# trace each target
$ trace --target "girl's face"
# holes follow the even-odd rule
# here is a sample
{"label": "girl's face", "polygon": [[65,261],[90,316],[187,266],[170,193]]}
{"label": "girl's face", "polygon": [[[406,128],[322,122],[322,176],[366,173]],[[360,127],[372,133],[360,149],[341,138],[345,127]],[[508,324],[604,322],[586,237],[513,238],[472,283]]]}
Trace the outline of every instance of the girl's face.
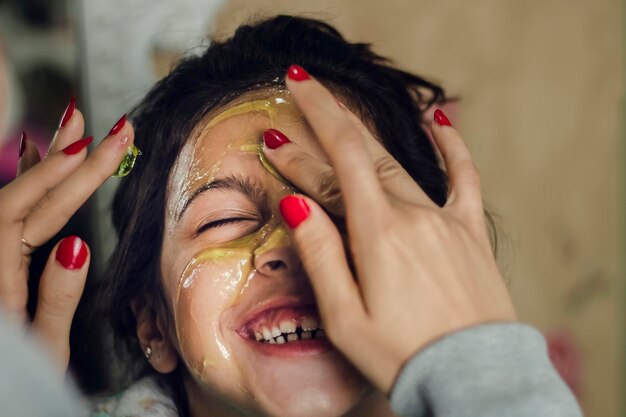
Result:
{"label": "girl's face", "polygon": [[233,415],[244,412],[275,416],[336,416],[346,413],[367,391],[366,383],[325,338],[311,287],[277,208],[282,197],[296,191],[264,159],[262,151],[262,133],[269,128],[276,128],[320,158],[324,156],[314,144],[311,131],[287,93],[264,90],[250,93],[207,117],[181,152],[169,182],[166,227],[162,256],[163,285],[173,317],[170,336],[191,377],[187,385],[189,393],[208,410],[231,410]]}

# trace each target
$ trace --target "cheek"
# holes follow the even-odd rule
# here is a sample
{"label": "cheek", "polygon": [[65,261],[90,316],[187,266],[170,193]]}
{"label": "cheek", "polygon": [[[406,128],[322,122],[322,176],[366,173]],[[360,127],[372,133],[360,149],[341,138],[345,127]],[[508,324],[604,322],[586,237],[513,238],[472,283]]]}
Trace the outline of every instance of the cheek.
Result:
{"label": "cheek", "polygon": [[177,337],[183,358],[192,372],[201,377],[208,371],[232,366],[231,350],[224,335],[232,329],[224,328],[223,314],[242,291],[251,276],[250,258],[243,255],[220,260],[208,259],[210,254],[205,253],[193,258],[181,277],[174,307]]}

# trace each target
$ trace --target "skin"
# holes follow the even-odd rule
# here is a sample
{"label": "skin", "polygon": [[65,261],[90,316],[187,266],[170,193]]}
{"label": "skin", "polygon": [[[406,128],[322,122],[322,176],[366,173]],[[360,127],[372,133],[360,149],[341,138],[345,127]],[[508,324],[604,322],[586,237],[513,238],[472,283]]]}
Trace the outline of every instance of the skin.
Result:
{"label": "skin", "polygon": [[[194,415],[243,415],[300,416],[343,416],[365,397],[369,405],[376,404],[378,415],[385,415],[388,411],[381,395],[372,392],[365,380],[337,350],[295,358],[265,356],[237,333],[238,324],[244,315],[267,300],[286,297],[315,303],[312,289],[277,208],[281,198],[294,192],[294,188],[275,174],[269,165],[261,163],[259,150],[262,133],[270,127],[280,128],[307,143],[313,143],[311,131],[293,104],[281,104],[259,111],[258,98],[269,92],[254,92],[209,117],[201,132],[183,150],[169,185],[167,230],[162,251],[163,284],[174,319],[166,334],[171,346],[166,349],[170,356],[177,355],[189,371],[187,383],[189,399]],[[258,201],[237,190],[210,189],[197,196],[180,217],[180,204],[207,182],[234,175],[250,180],[263,196]],[[234,217],[242,220],[204,231],[198,236],[196,230],[205,222]],[[270,267],[275,262],[281,263],[279,268]],[[270,95],[274,103],[276,95]]]}
{"label": "skin", "polygon": [[[450,332],[487,322],[516,320],[515,313],[492,254],[483,216],[479,176],[461,137],[453,127],[432,124],[433,137],[449,174],[451,194],[443,209],[436,206],[350,112],[337,104],[333,95],[314,79],[298,82],[287,79],[287,87],[311,129],[307,135],[279,126],[293,141],[275,150],[262,149],[268,159],[288,181],[314,199],[302,197],[310,208],[307,218],[290,233],[293,245],[277,244],[264,254],[266,259],[280,258],[288,268],[265,270],[261,255],[255,259],[255,277],[249,280],[245,291],[208,291],[207,285],[229,268],[224,264],[206,265],[189,288],[189,298],[199,301],[185,304],[177,294],[181,275],[195,254],[216,243],[249,232],[243,222],[197,240],[190,237],[192,221],[182,219],[164,238],[162,273],[174,322],[165,319],[151,305],[135,303],[140,343],[153,348],[152,366],[159,372],[171,372],[182,361],[190,372],[186,387],[193,415],[250,415],[252,406],[268,415],[306,415],[311,407],[318,407],[313,415],[340,415],[359,399],[365,385],[352,365],[382,393],[388,393],[399,370],[411,355]],[[90,194],[113,173],[133,139],[130,124],[116,135],[106,138],[88,158],[85,151],[69,157],[57,151],[83,135],[83,119],[78,111],[66,126],[57,132],[49,154],[40,163],[31,144],[22,158],[19,177],[0,191],[0,302],[18,321],[29,323],[26,317],[28,251],[19,243],[22,236],[36,247],[52,237]],[[283,361],[257,362],[253,352],[241,348],[229,324],[245,309],[272,294],[286,291],[301,294],[314,293],[328,336],[339,351],[301,362],[308,372]],[[88,262],[80,270],[64,270],[54,260],[55,248],[43,274],[38,304],[32,327],[40,332],[63,368],[67,364],[69,327],[84,284]],[[236,163],[265,186],[272,205],[287,192],[250,154],[222,165],[226,169]],[[321,207],[346,215],[349,246],[355,273],[348,267],[342,236]],[[376,416],[381,396],[371,395],[361,402]],[[209,213],[203,204],[218,204],[219,195],[194,203],[198,212]],[[246,201],[231,198],[243,210],[251,210]],[[195,321],[199,326],[187,336],[184,328]],[[210,168],[212,154],[207,147],[205,169]],[[326,391],[325,385],[332,385],[339,393]],[[251,393],[246,381],[256,379]],[[194,209],[190,206],[185,216],[192,218]],[[222,341],[228,356],[214,341]],[[353,415],[368,415],[362,410],[356,410]],[[209,330],[213,337],[200,337]],[[323,176],[330,181],[312,181]],[[223,135],[216,135],[215,147]],[[277,408],[282,402],[288,411]]]}
{"label": "skin", "polygon": [[[328,157],[329,163],[317,161],[292,142],[273,151],[265,148],[266,155],[282,174],[314,199],[302,197],[310,208],[309,216],[295,228],[292,236],[318,299],[322,320],[328,323],[328,337],[381,392],[389,393],[402,366],[414,353],[450,333],[483,323],[516,321],[516,313],[492,252],[484,216],[479,175],[464,141],[454,127],[433,123],[431,127],[435,143],[442,157],[450,181],[450,195],[444,207],[438,207],[382,147],[360,121],[344,106],[332,106],[336,99],[323,85],[311,78],[300,82],[287,78],[287,87],[312,128],[317,141]],[[323,192],[308,180],[328,170],[333,170],[346,215],[350,253],[356,274],[350,269],[343,247],[343,240],[336,227],[314,198],[324,205]],[[297,172],[293,165],[295,160],[308,169]]]}
{"label": "skin", "polygon": [[84,133],[84,120],[80,111],[76,110],[65,126],[56,131],[45,159],[41,160],[35,145],[29,142],[19,162],[17,178],[0,190],[0,232],[3,238],[0,242],[0,301],[6,313],[20,325],[39,334],[62,370],[66,369],[69,358],[69,334],[73,316],[83,291],[89,265],[89,256],[81,268],[73,270],[63,268],[55,259],[58,244],[53,248],[41,277],[35,316],[31,320],[26,311],[28,296],[28,268],[31,250],[21,243],[21,238],[38,248],[55,235],[97,188],[113,174],[134,138],[132,126],[128,123],[115,135],[106,137],[88,157],[86,148],[74,155],[66,155],[60,150],[80,139]]}

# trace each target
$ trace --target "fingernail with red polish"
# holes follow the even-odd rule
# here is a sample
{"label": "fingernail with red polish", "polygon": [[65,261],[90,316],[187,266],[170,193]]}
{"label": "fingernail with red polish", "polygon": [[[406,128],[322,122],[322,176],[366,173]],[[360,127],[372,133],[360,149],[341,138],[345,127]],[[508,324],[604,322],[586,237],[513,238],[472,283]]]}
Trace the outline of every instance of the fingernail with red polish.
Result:
{"label": "fingernail with red polish", "polygon": [[434,120],[436,121],[438,125],[443,126],[451,126],[450,122],[444,113],[439,109],[437,109],[434,114]]}
{"label": "fingernail with red polish", "polygon": [[108,135],[109,136],[117,134],[123,127],[125,125],[127,116],[125,113],[113,126],[109,132]]}
{"label": "fingernail with red polish", "polygon": [[280,131],[275,129],[269,129],[264,132],[263,137],[264,142],[266,146],[270,149],[275,149],[291,141]]}
{"label": "fingernail with red polish", "polygon": [[86,245],[78,236],[69,236],[61,241],[57,249],[56,255],[56,259],[65,269],[76,270],[82,268],[87,258],[88,252]]}
{"label": "fingernail with red polish", "polygon": [[290,228],[295,228],[303,221],[307,218],[310,212],[310,209],[304,198],[296,195],[288,195],[280,201],[279,207],[282,217]]}
{"label": "fingernail with red polish", "polygon": [[301,66],[297,65],[291,65],[288,70],[288,76],[291,80],[298,81],[302,81],[310,79],[310,77],[308,73]]}
{"label": "fingernail with red polish", "polygon": [[77,153],[79,152],[87,146],[93,141],[93,137],[89,135],[89,137],[84,138],[77,141],[69,145],[65,148],[63,150],[64,153],[68,155],[72,155]]}
{"label": "fingernail with red polish", "polygon": [[23,155],[26,149],[27,143],[27,136],[25,132],[23,131],[22,131],[20,139],[19,152],[19,157],[21,158]]}
{"label": "fingernail with red polish", "polygon": [[61,119],[60,123],[59,128],[61,128],[65,127],[73,115],[75,110],[76,102],[76,98],[77,97],[73,96],[70,101]]}

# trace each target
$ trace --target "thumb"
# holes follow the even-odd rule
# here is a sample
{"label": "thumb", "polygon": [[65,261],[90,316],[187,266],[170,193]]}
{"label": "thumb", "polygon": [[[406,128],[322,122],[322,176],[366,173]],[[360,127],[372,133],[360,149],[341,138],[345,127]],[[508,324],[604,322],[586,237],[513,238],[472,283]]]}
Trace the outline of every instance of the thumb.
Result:
{"label": "thumb", "polygon": [[76,236],[69,236],[56,245],[50,256],[41,278],[37,305],[33,325],[57,358],[64,370],[69,362],[69,337],[72,320],[84,289],[90,258],[89,249],[85,242]]}

